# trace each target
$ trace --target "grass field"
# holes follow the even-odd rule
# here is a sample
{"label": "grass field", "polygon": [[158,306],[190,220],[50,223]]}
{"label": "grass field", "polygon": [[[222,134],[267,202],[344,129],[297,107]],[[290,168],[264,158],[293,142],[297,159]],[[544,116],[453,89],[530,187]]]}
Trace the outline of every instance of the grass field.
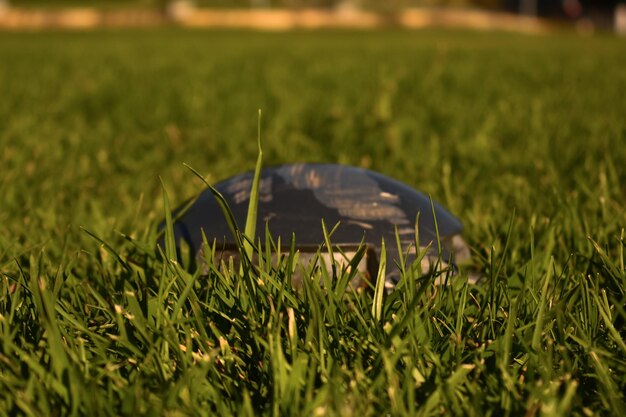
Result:
{"label": "grass field", "polygon": [[[624,415],[626,411],[626,278],[623,229],[626,224],[626,42],[609,36],[582,38],[566,33],[537,38],[503,33],[442,32],[338,32],[277,34],[162,30],[120,32],[0,34],[0,369],[0,415],[361,415],[547,415]],[[372,311],[373,293],[344,293],[340,270],[333,286],[324,290],[314,283],[297,292],[289,286],[289,261],[252,270],[210,270],[208,277],[188,273],[178,263],[161,261],[155,253],[155,230],[166,209],[159,175],[173,207],[204,188],[182,163],[190,164],[212,182],[254,167],[257,154],[257,111],[263,109],[264,165],[301,161],[328,161],[369,167],[406,182],[431,195],[464,221],[466,239],[474,250],[474,266],[487,278],[483,285],[468,288],[460,278],[448,287],[434,288],[428,278],[408,271],[397,291],[384,297],[380,316]]]}

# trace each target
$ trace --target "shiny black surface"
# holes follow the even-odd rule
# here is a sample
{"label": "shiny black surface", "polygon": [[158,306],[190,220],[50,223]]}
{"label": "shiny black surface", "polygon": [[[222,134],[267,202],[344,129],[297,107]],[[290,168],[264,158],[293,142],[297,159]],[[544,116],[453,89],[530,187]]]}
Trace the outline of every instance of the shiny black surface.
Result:
{"label": "shiny black surface", "polygon": [[[396,180],[366,169],[334,164],[295,164],[263,169],[261,176],[256,234],[264,243],[266,223],[274,240],[280,236],[284,245],[288,246],[294,232],[297,246],[317,246],[324,242],[321,222],[323,218],[329,230],[340,223],[331,239],[334,244],[357,244],[363,240],[378,250],[383,237],[393,259],[396,251],[395,227],[398,227],[404,251],[414,240],[415,220],[419,211],[419,227],[420,247],[436,240],[435,226],[430,200],[427,196]],[[201,229],[205,233],[209,242],[215,240],[218,245],[232,245],[235,240],[211,191],[207,190],[202,193],[188,210],[175,222],[174,229],[176,241],[185,240],[194,253],[200,249],[202,242]],[[239,227],[244,230],[249,200],[249,194],[253,173],[249,172],[225,180],[215,185],[229,203]],[[462,232],[461,222],[437,203],[433,203],[440,235],[443,241]],[[443,257],[450,256],[451,249],[443,246]],[[436,241],[432,247],[437,250]]]}

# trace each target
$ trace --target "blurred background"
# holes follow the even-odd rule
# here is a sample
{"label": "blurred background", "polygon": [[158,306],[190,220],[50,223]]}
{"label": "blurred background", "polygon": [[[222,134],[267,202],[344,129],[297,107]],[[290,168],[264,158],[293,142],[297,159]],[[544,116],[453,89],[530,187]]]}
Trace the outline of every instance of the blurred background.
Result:
{"label": "blurred background", "polygon": [[[481,25],[488,28],[505,26],[513,30],[517,24],[522,30],[530,30],[526,18],[542,19],[544,24],[573,25],[585,33],[597,29],[626,32],[626,2],[619,0],[390,0],[386,1],[370,0],[95,0],[91,1],[71,0],[0,0],[0,27],[49,26],[67,26],[81,27],[103,25],[120,25],[133,26],[175,23],[196,26],[260,27],[267,29],[283,29],[295,27],[328,26],[356,27],[369,26],[465,26],[476,27]],[[242,15],[227,17],[206,14],[206,10],[223,10],[281,12],[281,16],[266,14],[262,23],[257,22],[254,16]],[[326,15],[296,16],[287,14],[313,10],[326,11]],[[484,22],[490,19],[507,20],[497,24]],[[104,12],[118,12],[117,16],[102,16]],[[513,15],[523,19],[512,20]],[[458,12],[467,12],[460,17]],[[47,11],[50,16],[40,14]],[[458,13],[450,16],[446,12]],[[58,15],[62,9],[65,14]],[[119,15],[123,11],[127,16]]]}
{"label": "blurred background", "polygon": [[162,220],[164,211],[160,178],[164,180],[172,205],[178,205],[205,187],[181,165],[187,162],[213,182],[252,168],[257,155],[257,109],[263,109],[262,133],[266,166],[302,161],[343,163],[374,169],[401,180],[433,196],[464,221],[471,245],[499,241],[515,206],[522,243],[529,225],[547,234],[566,229],[559,239],[564,260],[589,235],[608,240],[624,225],[626,139],[626,72],[626,42],[613,31],[624,32],[626,7],[618,1],[560,0],[253,0],[0,0],[0,196],[0,268],[44,245],[52,257],[95,244],[79,227],[85,227],[113,244],[123,242],[117,231],[141,237]]}

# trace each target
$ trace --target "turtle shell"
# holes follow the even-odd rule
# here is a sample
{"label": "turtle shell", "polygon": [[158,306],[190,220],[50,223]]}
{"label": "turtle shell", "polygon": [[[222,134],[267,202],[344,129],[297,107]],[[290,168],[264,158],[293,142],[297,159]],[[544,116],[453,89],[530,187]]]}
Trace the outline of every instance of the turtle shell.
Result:
{"label": "turtle shell", "polygon": [[[261,171],[256,231],[261,243],[265,241],[266,224],[274,241],[279,237],[287,245],[295,233],[297,248],[316,248],[324,242],[322,219],[329,230],[338,224],[331,238],[333,245],[351,247],[359,245],[363,241],[379,255],[382,238],[386,243],[388,264],[398,259],[396,239],[396,227],[403,252],[415,244],[416,219],[418,219],[419,245],[424,248],[431,243],[431,255],[438,255],[435,219],[438,227],[441,245],[441,254],[444,260],[469,256],[467,248],[459,236],[463,229],[461,222],[441,206],[422,193],[399,181],[370,170],[344,165],[303,163],[267,168]],[[192,205],[182,214],[182,206],[174,212],[174,231],[176,242],[185,241],[195,254],[202,246],[202,229],[210,243],[216,241],[216,247],[233,247],[235,240],[212,193],[207,190],[200,194]],[[226,199],[241,229],[245,224],[254,172],[247,172],[217,183],[215,187]]]}

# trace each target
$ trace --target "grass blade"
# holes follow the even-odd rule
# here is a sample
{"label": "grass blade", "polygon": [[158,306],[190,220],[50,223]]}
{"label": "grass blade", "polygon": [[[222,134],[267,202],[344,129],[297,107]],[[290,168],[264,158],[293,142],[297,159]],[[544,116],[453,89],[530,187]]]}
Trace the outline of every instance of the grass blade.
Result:
{"label": "grass blade", "polygon": [[386,251],[384,239],[382,239],[381,244],[381,250],[378,270],[375,287],[374,298],[372,308],[372,316],[376,322],[380,323],[382,318],[383,302],[383,297],[385,289],[386,269]]}
{"label": "grass blade", "polygon": [[[257,218],[258,203],[259,185],[261,173],[263,156],[261,144],[261,110],[259,110],[258,117],[258,136],[257,140],[258,144],[258,154],[249,199],[249,203],[245,227],[245,234],[250,240],[255,241],[256,237],[255,237]],[[244,240],[244,248],[248,258],[252,259],[253,250],[252,245],[248,242]]]}

